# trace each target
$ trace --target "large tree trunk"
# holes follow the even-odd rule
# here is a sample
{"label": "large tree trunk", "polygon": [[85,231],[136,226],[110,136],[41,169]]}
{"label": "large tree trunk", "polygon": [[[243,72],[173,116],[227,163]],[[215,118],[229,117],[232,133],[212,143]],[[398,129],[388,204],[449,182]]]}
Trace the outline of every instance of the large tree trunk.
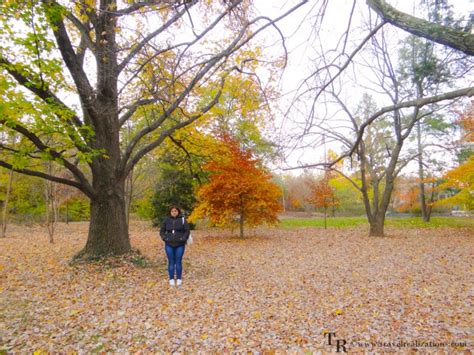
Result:
{"label": "large tree trunk", "polygon": [[90,202],[90,221],[88,239],[85,247],[82,253],[95,256],[106,255],[114,255],[123,254],[129,252],[131,248],[128,232],[128,227],[126,219],[126,206],[123,182],[111,183],[103,180],[104,186]]}
{"label": "large tree trunk", "polygon": [[[127,212],[125,193],[125,181],[126,177],[121,169],[120,134],[120,126],[118,118],[118,97],[117,82],[118,78],[117,57],[114,45],[116,43],[114,27],[117,19],[112,13],[102,15],[96,25],[96,35],[102,39],[97,47],[97,98],[92,109],[86,107],[87,112],[91,114],[95,135],[93,139],[93,148],[104,150],[107,154],[96,157],[91,164],[93,187],[94,192],[90,202],[90,221],[88,239],[82,254],[94,256],[111,255],[119,255],[132,251],[128,233]],[[100,7],[104,10],[115,3],[112,1],[102,1]]]}
{"label": "large tree trunk", "polygon": [[103,126],[96,129],[96,144],[107,151],[107,155],[96,158],[92,164],[92,177],[94,193],[90,201],[90,221],[88,239],[83,254],[95,256],[124,254],[132,250],[128,234],[127,209],[125,190],[125,177],[119,169],[120,163],[120,150],[118,129],[114,114],[115,105],[111,105],[110,109],[105,111],[110,115],[104,114],[102,122]]}

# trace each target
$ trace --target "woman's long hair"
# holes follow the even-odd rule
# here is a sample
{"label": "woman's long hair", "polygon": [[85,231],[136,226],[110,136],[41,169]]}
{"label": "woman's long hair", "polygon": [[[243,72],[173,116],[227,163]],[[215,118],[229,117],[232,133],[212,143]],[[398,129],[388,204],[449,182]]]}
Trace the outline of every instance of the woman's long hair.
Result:
{"label": "woman's long hair", "polygon": [[171,215],[171,210],[176,209],[178,212],[178,216],[181,216],[182,212],[180,208],[176,206],[171,206],[168,211],[168,214]]}

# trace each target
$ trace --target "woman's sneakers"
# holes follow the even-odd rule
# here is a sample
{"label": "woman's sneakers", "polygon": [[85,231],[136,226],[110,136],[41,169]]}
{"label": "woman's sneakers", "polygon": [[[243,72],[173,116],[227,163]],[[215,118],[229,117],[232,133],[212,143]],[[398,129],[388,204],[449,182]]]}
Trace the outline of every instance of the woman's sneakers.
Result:
{"label": "woman's sneakers", "polygon": [[175,280],[174,279],[170,279],[169,282],[170,286],[175,286]]}
{"label": "woman's sneakers", "polygon": [[177,279],[175,284],[175,280],[174,279],[170,279],[169,282],[170,286],[181,286],[182,282],[182,280],[181,279]]}
{"label": "woman's sneakers", "polygon": [[179,286],[181,286],[182,282],[182,280],[181,279],[177,279],[176,285]]}

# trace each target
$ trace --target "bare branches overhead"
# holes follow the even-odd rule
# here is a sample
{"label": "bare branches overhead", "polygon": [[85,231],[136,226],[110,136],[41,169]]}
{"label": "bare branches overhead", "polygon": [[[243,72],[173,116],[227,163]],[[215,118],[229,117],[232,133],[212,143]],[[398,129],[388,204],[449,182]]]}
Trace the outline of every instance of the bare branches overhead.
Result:
{"label": "bare branches overhead", "polygon": [[383,0],[367,0],[368,6],[376,12],[385,21],[414,35],[423,37],[430,40],[463,52],[469,55],[474,55],[474,34],[470,31],[464,31],[461,29],[455,29],[450,27],[435,23],[410,15],[398,10]]}

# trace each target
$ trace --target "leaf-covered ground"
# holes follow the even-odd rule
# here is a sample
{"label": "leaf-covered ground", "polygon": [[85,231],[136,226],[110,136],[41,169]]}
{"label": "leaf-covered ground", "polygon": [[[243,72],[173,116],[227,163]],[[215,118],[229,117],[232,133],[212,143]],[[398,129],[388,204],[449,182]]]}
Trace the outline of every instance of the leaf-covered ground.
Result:
{"label": "leaf-covered ground", "polygon": [[[0,349],[10,352],[40,351],[59,352],[157,352],[234,351],[273,352],[336,351],[336,344],[345,345],[348,351],[391,352],[409,351],[430,352],[471,352],[474,346],[473,311],[473,230],[461,229],[388,229],[388,238],[368,238],[364,228],[334,229],[264,230],[242,240],[219,231],[195,231],[196,242],[185,253],[183,285],[178,289],[168,286],[164,249],[155,231],[145,223],[135,222],[131,228],[132,245],[153,262],[144,265],[139,257],[133,263],[69,265],[72,256],[85,245],[87,223],[60,224],[57,231],[55,244],[49,244],[45,229],[40,227],[9,226],[9,238],[0,240]],[[335,332],[328,345],[328,332]]]}

